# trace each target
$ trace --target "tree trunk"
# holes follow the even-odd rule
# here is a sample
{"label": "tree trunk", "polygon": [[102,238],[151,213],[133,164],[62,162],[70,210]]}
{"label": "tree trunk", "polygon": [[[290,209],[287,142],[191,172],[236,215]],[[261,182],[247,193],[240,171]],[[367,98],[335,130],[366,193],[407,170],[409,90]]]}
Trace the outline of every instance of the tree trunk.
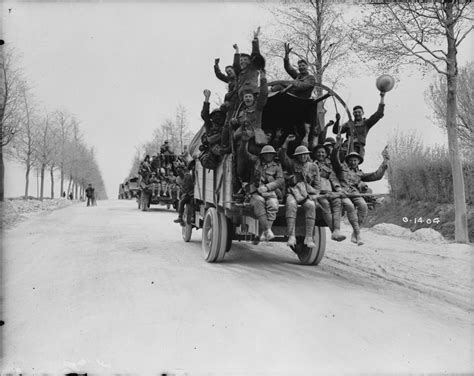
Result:
{"label": "tree trunk", "polygon": [[44,186],[45,170],[46,166],[43,162],[41,165],[40,180],[40,200],[42,201],[44,197]]}
{"label": "tree trunk", "polygon": [[51,199],[55,198],[54,197],[54,166],[51,166],[50,170],[51,186]]}
{"label": "tree trunk", "polygon": [[36,168],[37,176],[37,192],[36,196],[39,200],[39,172],[38,168]]}
{"label": "tree trunk", "polygon": [[29,177],[31,166],[29,161],[27,161],[26,164],[25,181],[25,199],[28,199],[29,183]]}
{"label": "tree trunk", "polygon": [[65,168],[61,167],[60,174],[61,174],[60,179],[60,194],[62,197],[62,193],[64,192],[64,169]]}
{"label": "tree trunk", "polygon": [[67,195],[69,198],[69,193],[71,192],[72,178],[71,176],[69,179],[69,182],[67,191]]}
{"label": "tree trunk", "polygon": [[456,100],[457,88],[457,76],[458,72],[457,65],[457,51],[454,38],[455,34],[452,10],[452,3],[447,2],[445,10],[448,22],[447,42],[448,46],[447,61],[447,81],[446,118],[448,141],[449,154],[453,178],[453,188],[455,212],[455,242],[468,243],[467,211],[465,193],[464,179],[462,167],[462,163],[460,159],[458,144],[457,127],[457,104]]}
{"label": "tree trunk", "polygon": [[80,198],[78,196],[78,189],[79,187],[77,183],[75,183],[75,199],[76,199]]}
{"label": "tree trunk", "polygon": [[[3,152],[3,148],[0,143],[0,202],[3,202],[4,200],[4,174],[5,170],[4,167]],[[3,125],[1,123],[0,125],[3,129]],[[0,141],[2,141],[1,138]]]}

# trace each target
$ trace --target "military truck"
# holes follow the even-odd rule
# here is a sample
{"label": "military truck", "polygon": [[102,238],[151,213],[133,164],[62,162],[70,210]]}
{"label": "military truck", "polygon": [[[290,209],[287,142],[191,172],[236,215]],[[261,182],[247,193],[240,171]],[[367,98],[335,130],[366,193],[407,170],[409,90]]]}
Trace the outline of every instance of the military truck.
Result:
{"label": "military truck", "polygon": [[138,197],[139,191],[139,185],[138,180],[140,179],[136,176],[135,176],[128,178],[124,181],[123,186],[124,184],[124,198],[127,199],[132,199]]}
{"label": "military truck", "polygon": [[[233,241],[251,241],[258,244],[260,232],[259,223],[253,211],[253,207],[248,203],[239,203],[234,201],[233,190],[233,177],[234,173],[233,158],[237,157],[231,153],[222,158],[215,170],[204,169],[201,163],[197,163],[194,171],[195,185],[193,202],[185,207],[184,220],[185,224],[182,228],[183,240],[187,242],[191,239],[193,229],[202,229],[202,249],[204,260],[210,263],[221,262],[226,254],[231,249]],[[318,103],[332,96],[342,104],[351,122],[351,113],[341,98],[331,89],[323,85],[317,85],[327,93],[316,99],[303,99],[288,93],[279,92],[270,94],[264,109],[262,121],[262,127],[264,131],[282,129],[284,133],[284,140],[287,134],[294,133],[294,127],[304,127],[303,123],[308,122],[314,125],[321,121],[318,117]],[[326,245],[326,225],[318,208],[314,230],[314,241],[317,247],[309,248],[304,244],[305,228],[305,219],[303,209],[298,207],[296,226],[296,233],[297,245],[291,248],[297,255],[301,263],[305,265],[318,265],[324,256]],[[277,218],[272,227],[275,238],[271,241],[280,242],[288,242],[284,203],[280,202]],[[293,145],[292,151],[290,145],[288,149],[291,153],[297,145]]]}
{"label": "military truck", "polygon": [[147,212],[151,205],[164,205],[168,210],[172,207],[177,210],[179,201],[180,193],[179,187],[173,177],[158,177],[152,176],[147,183],[143,177],[139,175],[138,182],[139,189],[137,197],[138,209]]}

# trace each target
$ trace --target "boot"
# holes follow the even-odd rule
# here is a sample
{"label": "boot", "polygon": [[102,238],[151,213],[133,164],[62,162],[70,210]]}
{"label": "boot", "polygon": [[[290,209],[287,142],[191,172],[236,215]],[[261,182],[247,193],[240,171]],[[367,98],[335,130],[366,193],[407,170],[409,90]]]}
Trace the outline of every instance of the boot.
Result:
{"label": "boot", "polygon": [[266,229],[260,236],[259,240],[262,241],[268,241],[268,235]]}
{"label": "boot", "polygon": [[290,235],[288,239],[287,245],[290,247],[295,247],[296,245],[296,239],[294,235]]}
{"label": "boot", "polygon": [[331,239],[339,242],[345,240],[346,237],[340,233],[340,229],[334,229],[333,233],[332,231]]}
{"label": "boot", "polygon": [[275,238],[275,236],[272,231],[271,229],[268,229],[266,233],[266,235],[267,239],[265,240],[269,241]]}
{"label": "boot", "polygon": [[351,241],[359,246],[364,244],[364,243],[361,238],[360,233],[361,232],[353,232],[351,237]]}
{"label": "boot", "polygon": [[288,246],[292,247],[296,246],[295,228],[296,218],[287,218],[288,234],[289,238],[287,244]]}
{"label": "boot", "polygon": [[304,240],[304,244],[305,244],[310,248],[315,248],[316,246],[314,242],[313,235],[314,231],[315,219],[313,218],[306,218],[306,235]]}
{"label": "boot", "polygon": [[304,240],[304,244],[309,248],[314,248],[316,247],[316,243],[315,245],[313,237],[310,237],[306,236]]}
{"label": "boot", "polygon": [[183,218],[180,216],[172,222],[177,223],[181,223],[179,224],[183,223]]}

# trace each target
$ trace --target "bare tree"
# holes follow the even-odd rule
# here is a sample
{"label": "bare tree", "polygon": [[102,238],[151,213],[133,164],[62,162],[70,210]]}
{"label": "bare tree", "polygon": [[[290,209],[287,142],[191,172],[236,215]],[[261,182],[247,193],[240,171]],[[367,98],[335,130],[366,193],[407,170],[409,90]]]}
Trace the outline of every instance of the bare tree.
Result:
{"label": "bare tree", "polygon": [[4,46],[0,46],[0,201],[4,201],[4,149],[12,140],[18,131],[21,121],[22,115],[20,109],[22,98],[21,94],[24,83],[21,76],[21,71],[18,67],[16,57],[12,51],[6,51]]}
{"label": "bare tree", "polygon": [[[474,63],[470,63],[459,69],[457,97],[457,132],[460,144],[467,152],[474,150]],[[425,95],[427,103],[429,104],[433,111],[434,118],[443,129],[446,130],[447,97],[446,78],[444,75],[438,75],[437,79],[429,87]]]}
{"label": "bare tree", "polygon": [[[284,43],[289,43],[293,48],[293,53],[300,59],[308,61],[310,71],[314,74],[317,83],[323,84],[323,80],[327,80],[331,86],[335,86],[348,71],[345,68],[351,53],[352,41],[350,37],[351,29],[343,20],[343,8],[332,1],[326,0],[304,0],[304,1],[288,3],[284,1],[282,6],[274,8],[271,11],[275,17],[276,23],[275,29],[271,33],[272,37],[266,40],[261,45],[273,67],[277,65],[277,71],[281,72],[283,65],[281,60],[284,56]],[[319,97],[322,93],[321,88],[316,88]]]}
{"label": "bare tree", "polygon": [[22,112],[23,114],[20,127],[16,135],[6,150],[9,157],[23,164],[25,168],[25,192],[24,194],[25,200],[28,196],[29,190],[30,174],[35,162],[35,151],[37,147],[38,137],[38,131],[37,120],[35,116],[35,109],[31,102],[31,96],[28,90],[23,86],[21,90],[22,102]]}
{"label": "bare tree", "polygon": [[473,28],[472,23],[472,4],[468,1],[444,2],[388,2],[377,5],[367,6],[357,30],[353,35],[363,59],[377,60],[379,67],[396,71],[407,64],[416,64],[426,69],[430,68],[446,78],[446,123],[450,161],[452,167],[455,214],[455,241],[460,242],[468,242],[467,211],[461,160],[458,145],[457,99],[458,81],[458,71],[457,56],[458,48]]}
{"label": "bare tree", "polygon": [[64,191],[65,170],[67,162],[68,156],[67,150],[68,142],[71,136],[72,128],[72,117],[68,112],[64,111],[56,111],[54,114],[54,119],[57,125],[58,146],[57,163],[60,170],[60,194]]}
{"label": "bare tree", "polygon": [[39,123],[38,130],[38,141],[36,151],[36,160],[38,161],[38,165],[40,173],[40,200],[43,200],[44,196],[44,189],[45,171],[47,167],[53,163],[54,156],[55,150],[56,138],[51,120],[51,114],[45,114],[42,118]]}

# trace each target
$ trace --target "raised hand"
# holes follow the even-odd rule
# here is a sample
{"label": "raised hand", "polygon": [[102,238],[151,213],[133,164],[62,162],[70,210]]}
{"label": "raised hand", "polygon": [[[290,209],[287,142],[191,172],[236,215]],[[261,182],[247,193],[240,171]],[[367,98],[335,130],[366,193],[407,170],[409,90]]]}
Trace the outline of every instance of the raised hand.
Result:
{"label": "raised hand", "polygon": [[293,141],[296,140],[296,136],[293,134],[289,134],[286,138],[285,143],[288,143]]}
{"label": "raised hand", "polygon": [[205,89],[203,92],[204,96],[206,100],[209,100],[211,93],[212,92],[208,89]]}
{"label": "raised hand", "polygon": [[382,154],[384,161],[386,161],[390,160],[390,158],[388,150],[388,145],[383,149]]}
{"label": "raised hand", "polygon": [[335,117],[337,122],[339,119],[340,121],[341,115],[339,113],[336,113]]}
{"label": "raised hand", "polygon": [[260,25],[255,32],[254,30],[254,39],[258,39],[260,32]]}
{"label": "raised hand", "polygon": [[289,57],[289,55],[292,50],[292,48],[290,48],[290,44],[289,43],[285,43],[284,45],[285,51],[285,57]]}
{"label": "raised hand", "polygon": [[218,65],[220,61],[220,58],[216,58],[215,61],[215,65]]}
{"label": "raised hand", "polygon": [[304,123],[305,135],[309,135],[311,129],[311,125],[308,123]]}

